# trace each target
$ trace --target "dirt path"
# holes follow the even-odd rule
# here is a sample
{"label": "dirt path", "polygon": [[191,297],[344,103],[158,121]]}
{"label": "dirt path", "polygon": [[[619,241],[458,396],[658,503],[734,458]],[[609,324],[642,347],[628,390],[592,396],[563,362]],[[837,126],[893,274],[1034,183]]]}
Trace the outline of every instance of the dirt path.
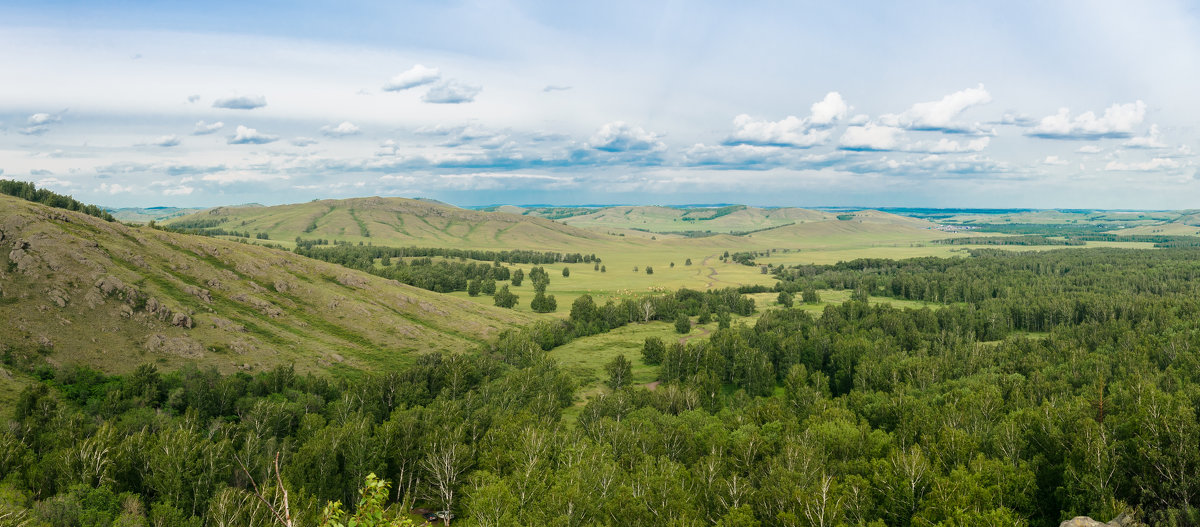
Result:
{"label": "dirt path", "polygon": [[713,259],[714,255],[710,255],[703,260],[701,264],[703,266],[707,266],[710,272],[706,276],[709,280],[706,287],[707,289],[711,289],[713,287],[714,281],[720,281],[715,277],[719,274],[715,267],[709,265],[709,262]]}
{"label": "dirt path", "polygon": [[688,335],[680,338],[678,341],[681,344],[685,344],[691,339],[698,337],[704,337],[710,335],[711,331],[706,328],[700,327],[698,333],[695,331]]}

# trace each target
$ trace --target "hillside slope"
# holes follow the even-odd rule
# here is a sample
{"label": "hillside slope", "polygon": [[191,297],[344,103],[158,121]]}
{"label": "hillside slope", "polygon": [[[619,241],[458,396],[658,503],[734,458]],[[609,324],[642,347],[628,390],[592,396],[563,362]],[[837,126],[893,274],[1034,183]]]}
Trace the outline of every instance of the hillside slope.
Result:
{"label": "hillside slope", "polygon": [[621,228],[643,229],[655,232],[710,231],[714,233],[745,232],[791,224],[834,219],[834,215],[823,212],[797,208],[783,208],[771,209],[743,206],[732,206],[716,208],[696,208],[686,209],[656,206],[617,206],[603,208],[590,213],[571,216],[558,220],[563,223],[590,229]]}
{"label": "hillside slope", "polygon": [[531,248],[566,251],[584,241],[599,241],[613,237],[561,224],[547,219],[500,212],[486,212],[463,209],[427,200],[369,197],[254,208],[220,207],[167,222],[169,226],[216,228],[241,232],[265,233],[273,240],[288,244],[296,238],[337,240],[395,246],[465,247],[487,249]]}
{"label": "hillside slope", "polygon": [[290,362],[302,371],[359,369],[378,370],[413,360],[414,354],[437,350],[468,350],[509,326],[528,323],[526,315],[452,298],[274,249],[192,235],[184,235],[102,221],[97,218],[0,196],[0,347],[13,363],[28,363],[42,353],[53,363],[81,362],[108,371],[122,372],[147,361],[170,367],[189,362],[215,366],[223,371],[264,368]]}

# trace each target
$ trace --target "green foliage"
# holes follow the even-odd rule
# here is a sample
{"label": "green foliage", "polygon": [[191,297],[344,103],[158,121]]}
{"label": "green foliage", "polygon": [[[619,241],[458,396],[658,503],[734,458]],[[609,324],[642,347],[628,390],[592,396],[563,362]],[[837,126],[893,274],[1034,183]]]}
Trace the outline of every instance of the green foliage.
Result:
{"label": "green foliage", "polygon": [[554,312],[557,308],[557,303],[554,295],[546,295],[543,290],[538,290],[535,295],[530,304],[530,308],[535,312],[542,313]]}
{"label": "green foliage", "polygon": [[645,269],[645,273],[648,275],[652,275],[654,271],[653,272],[653,267],[649,266],[646,266]]}
{"label": "green foliage", "polygon": [[661,338],[655,337],[647,337],[644,342],[642,353],[643,362],[649,365],[657,365],[661,364],[666,348],[664,343]]}
{"label": "green foliage", "polygon": [[57,208],[80,212],[103,219],[110,222],[116,221],[111,214],[99,207],[82,203],[69,196],[55,193],[46,189],[38,189],[32,182],[23,182],[12,180],[0,179],[0,194],[3,194]]}
{"label": "green foliage", "polygon": [[632,372],[632,364],[623,354],[618,356],[605,365],[605,370],[608,376],[606,383],[612,390],[618,390],[628,385]]}
{"label": "green foliage", "polygon": [[521,286],[525,275],[524,271],[520,269],[516,269],[511,276],[511,282],[512,286],[517,287]]}
{"label": "green foliage", "polygon": [[777,304],[787,308],[793,307],[794,300],[793,296],[790,292],[786,291],[781,291],[777,297]]}
{"label": "green foliage", "polygon": [[322,510],[320,527],[406,527],[415,525],[411,520],[403,517],[403,513],[389,513],[386,506],[390,483],[377,477],[373,472],[366,476],[364,485],[359,491],[360,496],[353,514],[345,512],[340,501],[329,502]]}
{"label": "green foliage", "polygon": [[570,276],[570,271],[568,267],[564,267],[562,270],[562,276],[565,278]]}
{"label": "green foliage", "polygon": [[478,296],[482,288],[482,282],[480,278],[475,278],[468,282],[467,291],[468,295],[472,297]]}
{"label": "green foliage", "polygon": [[493,296],[495,306],[505,308],[511,308],[515,306],[519,299],[518,295],[511,293],[507,284],[500,287]]}
{"label": "green foliage", "polygon": [[674,326],[677,333],[686,334],[690,332],[692,328],[692,325],[690,319],[686,313],[681,313],[675,318]]}

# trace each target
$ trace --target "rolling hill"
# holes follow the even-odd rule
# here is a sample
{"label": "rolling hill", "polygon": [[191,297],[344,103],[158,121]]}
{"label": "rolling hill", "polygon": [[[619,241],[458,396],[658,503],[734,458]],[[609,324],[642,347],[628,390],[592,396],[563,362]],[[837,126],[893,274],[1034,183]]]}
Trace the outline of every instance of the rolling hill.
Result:
{"label": "rolling hill", "polygon": [[[702,208],[678,208],[655,206],[627,206],[607,207],[583,214],[568,216],[559,220],[565,224],[594,229],[607,229],[630,228],[661,232],[710,231],[714,233],[733,233],[746,232],[796,223],[832,220],[834,215],[823,212],[797,208],[785,208],[771,209],[734,205],[724,207]],[[538,213],[535,208],[530,214]]]}
{"label": "rolling hill", "polygon": [[[529,316],[426,291],[275,249],[205,237],[179,234],[143,227],[138,228],[0,195],[0,349],[10,370],[46,361],[51,364],[80,363],[117,373],[150,361],[169,368],[191,362],[228,371],[294,363],[298,370],[356,371],[384,369],[413,360],[415,354],[438,350],[453,351],[473,348],[505,328],[530,322]],[[0,372],[0,381],[12,382],[10,372]]]}
{"label": "rolling hill", "polygon": [[165,225],[181,228],[207,228],[266,234],[272,240],[287,244],[296,238],[336,240],[394,246],[466,247],[488,249],[534,248],[541,250],[573,251],[582,242],[612,240],[612,236],[566,225],[547,219],[502,212],[486,212],[463,209],[433,201],[396,198],[369,197],[339,200],[323,200],[300,204],[250,208],[220,207],[169,221]]}

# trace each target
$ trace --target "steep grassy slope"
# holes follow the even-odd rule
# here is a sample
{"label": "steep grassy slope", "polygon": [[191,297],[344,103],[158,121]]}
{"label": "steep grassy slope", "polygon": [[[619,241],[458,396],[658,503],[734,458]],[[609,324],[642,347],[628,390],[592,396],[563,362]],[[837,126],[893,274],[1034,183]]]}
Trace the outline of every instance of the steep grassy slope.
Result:
{"label": "steep grassy slope", "polygon": [[203,224],[212,227],[241,232],[266,233],[273,240],[288,244],[297,237],[373,243],[377,245],[398,246],[420,245],[424,246],[502,249],[522,248],[567,251],[583,242],[601,241],[613,237],[565,225],[550,220],[500,212],[485,212],[462,209],[426,200],[370,197],[340,200],[323,200],[300,204],[253,208],[220,207],[174,220],[166,224],[184,227]]}
{"label": "steep grassy slope", "polygon": [[39,354],[52,363],[81,362],[108,371],[121,372],[150,361],[169,367],[190,362],[215,366],[222,370],[266,368],[279,363],[294,363],[299,370],[381,369],[412,360],[414,354],[437,350],[468,350],[506,327],[529,322],[527,315],[458,300],[278,250],[210,238],[126,226],[6,197],[0,197],[0,344],[11,368],[40,362]]}

